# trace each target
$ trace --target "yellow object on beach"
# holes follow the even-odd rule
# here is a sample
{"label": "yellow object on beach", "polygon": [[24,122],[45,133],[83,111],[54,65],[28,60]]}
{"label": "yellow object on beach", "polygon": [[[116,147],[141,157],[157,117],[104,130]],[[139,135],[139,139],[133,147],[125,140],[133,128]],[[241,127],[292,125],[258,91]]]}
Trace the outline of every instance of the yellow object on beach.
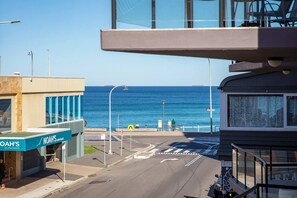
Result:
{"label": "yellow object on beach", "polygon": [[134,125],[133,124],[129,124],[128,126],[128,130],[131,131],[135,130],[134,129]]}

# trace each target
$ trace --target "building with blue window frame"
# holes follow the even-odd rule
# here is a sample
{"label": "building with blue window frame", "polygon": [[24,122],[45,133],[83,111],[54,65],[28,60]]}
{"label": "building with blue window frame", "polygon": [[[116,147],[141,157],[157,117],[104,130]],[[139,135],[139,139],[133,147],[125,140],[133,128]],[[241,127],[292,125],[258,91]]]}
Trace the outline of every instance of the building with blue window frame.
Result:
{"label": "building with blue window frame", "polygon": [[[46,163],[50,161],[58,161],[63,162],[64,156],[67,161],[84,156],[84,121],[82,115],[82,104],[84,89],[84,79],[80,78],[33,77],[31,81],[31,77],[15,76],[0,76],[0,83],[1,88],[0,93],[0,158],[4,159],[7,168],[6,179],[12,180],[19,179],[37,172],[46,168]],[[66,149],[62,149],[63,142]]]}

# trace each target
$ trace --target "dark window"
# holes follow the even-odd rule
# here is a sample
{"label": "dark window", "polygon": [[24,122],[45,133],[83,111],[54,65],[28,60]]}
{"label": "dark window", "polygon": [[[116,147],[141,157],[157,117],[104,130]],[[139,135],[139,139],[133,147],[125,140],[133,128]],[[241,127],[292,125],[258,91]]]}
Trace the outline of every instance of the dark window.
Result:
{"label": "dark window", "polygon": [[287,126],[297,126],[297,96],[288,96],[287,99]]}
{"label": "dark window", "polygon": [[10,131],[11,129],[11,99],[1,99],[0,102],[0,132],[5,131]]}
{"label": "dark window", "polygon": [[273,128],[280,127],[284,127],[283,120],[283,96],[279,95],[268,95],[270,96],[265,95],[261,96],[253,95],[228,95],[228,127],[275,127]]}

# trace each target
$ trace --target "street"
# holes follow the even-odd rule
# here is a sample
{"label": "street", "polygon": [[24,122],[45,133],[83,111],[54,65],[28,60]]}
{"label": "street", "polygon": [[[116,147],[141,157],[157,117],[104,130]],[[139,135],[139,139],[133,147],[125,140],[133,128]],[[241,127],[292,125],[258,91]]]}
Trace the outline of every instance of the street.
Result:
{"label": "street", "polygon": [[[53,197],[69,197],[73,198],[88,197],[99,197],[114,198],[121,197],[125,198],[140,197],[182,197],[186,196],[199,197],[211,197],[211,193],[210,188],[216,179],[214,175],[219,173],[220,169],[220,165],[219,161],[195,152],[188,152],[184,153],[188,148],[187,146],[192,145],[191,141],[184,137],[143,137],[139,138],[134,138],[135,141],[153,143],[158,146],[151,151],[157,153],[149,159],[133,159],[125,161],[118,165],[106,169],[100,172],[96,175],[91,176],[83,182],[65,191],[53,195]],[[178,145],[184,148],[179,151],[184,150],[183,154],[176,152],[171,152],[167,154],[164,152],[159,152],[173,148],[178,148]],[[200,150],[196,148],[192,150]]]}

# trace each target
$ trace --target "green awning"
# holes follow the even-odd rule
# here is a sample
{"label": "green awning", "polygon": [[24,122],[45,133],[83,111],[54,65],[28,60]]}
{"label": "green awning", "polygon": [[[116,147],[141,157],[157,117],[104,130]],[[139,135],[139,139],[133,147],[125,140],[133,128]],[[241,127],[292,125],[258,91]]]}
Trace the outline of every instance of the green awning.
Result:
{"label": "green awning", "polygon": [[34,149],[41,147],[50,145],[70,140],[72,136],[72,131],[68,128],[31,128],[33,129],[29,129],[25,132],[17,132],[1,133],[0,136],[0,151],[26,151]]}

